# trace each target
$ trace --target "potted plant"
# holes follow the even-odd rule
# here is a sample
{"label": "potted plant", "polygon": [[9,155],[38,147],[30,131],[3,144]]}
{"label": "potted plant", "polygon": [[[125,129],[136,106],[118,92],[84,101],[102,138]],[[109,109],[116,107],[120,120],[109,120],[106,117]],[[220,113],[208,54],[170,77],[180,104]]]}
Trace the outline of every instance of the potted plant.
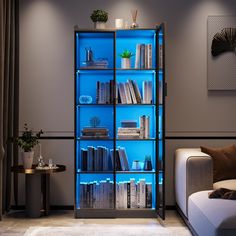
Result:
{"label": "potted plant", "polygon": [[134,54],[128,50],[124,50],[121,54],[119,54],[122,59],[121,62],[121,68],[126,69],[127,69],[131,68],[131,64],[130,59],[133,55],[134,57]]}
{"label": "potted plant", "polygon": [[108,17],[108,13],[106,11],[102,10],[94,10],[90,17],[91,19],[94,23],[95,29],[103,29],[107,28],[105,26],[106,21],[107,23]]}
{"label": "potted plant", "polygon": [[16,138],[16,142],[19,147],[23,150],[22,155],[22,157],[23,165],[25,169],[29,169],[32,167],[33,161],[34,151],[32,150],[34,146],[38,144],[39,142],[38,140],[43,132],[41,129],[38,133],[37,132],[34,136],[32,130],[29,130],[27,124],[24,124],[24,130],[22,134],[22,136]]}

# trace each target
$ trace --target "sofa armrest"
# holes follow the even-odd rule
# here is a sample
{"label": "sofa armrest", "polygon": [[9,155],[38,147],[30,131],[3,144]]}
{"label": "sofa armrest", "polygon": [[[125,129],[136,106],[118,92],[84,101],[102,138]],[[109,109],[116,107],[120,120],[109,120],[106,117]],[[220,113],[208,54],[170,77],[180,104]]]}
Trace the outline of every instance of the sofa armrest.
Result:
{"label": "sofa armrest", "polygon": [[212,160],[210,156],[204,153],[202,153],[200,149],[196,148],[183,148],[181,149],[177,149],[175,153],[175,192],[176,202],[178,206],[186,217],[188,217],[187,215],[188,205],[187,207],[188,201],[188,197],[193,193],[199,191],[213,189],[213,173]]}

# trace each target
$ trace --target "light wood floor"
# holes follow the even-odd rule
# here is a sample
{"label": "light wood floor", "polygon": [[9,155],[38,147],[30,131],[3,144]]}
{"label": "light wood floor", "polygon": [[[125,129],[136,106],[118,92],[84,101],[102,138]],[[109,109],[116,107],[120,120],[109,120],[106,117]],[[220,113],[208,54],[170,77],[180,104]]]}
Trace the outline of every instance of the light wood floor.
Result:
{"label": "light wood floor", "polygon": [[160,224],[164,227],[171,228],[175,228],[175,236],[180,236],[185,235],[183,236],[191,235],[183,221],[175,211],[166,211],[166,219],[167,220],[163,221],[159,219],[75,219],[74,216],[73,211],[51,211],[49,216],[37,218],[37,219],[26,218],[23,211],[16,212],[12,212],[5,216],[4,216],[2,221],[0,221],[0,236],[22,236],[29,227],[34,226],[49,226],[53,227],[60,226],[72,227],[81,224],[125,224],[142,224],[147,225]]}

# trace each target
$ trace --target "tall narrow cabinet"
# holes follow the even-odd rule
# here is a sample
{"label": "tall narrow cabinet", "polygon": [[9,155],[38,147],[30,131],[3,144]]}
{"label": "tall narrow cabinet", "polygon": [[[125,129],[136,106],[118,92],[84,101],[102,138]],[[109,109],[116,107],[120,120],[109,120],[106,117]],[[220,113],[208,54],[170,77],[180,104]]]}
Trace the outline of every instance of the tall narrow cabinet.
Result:
{"label": "tall narrow cabinet", "polygon": [[[164,25],[162,24],[153,29],[107,30],[75,30],[75,84],[74,88],[75,100],[74,108],[75,112],[75,218],[98,217],[154,217],[158,215],[162,218],[165,217],[164,154],[165,134],[164,130],[165,124],[165,94]],[[127,50],[133,54],[130,59],[130,68],[124,67],[121,56]]]}

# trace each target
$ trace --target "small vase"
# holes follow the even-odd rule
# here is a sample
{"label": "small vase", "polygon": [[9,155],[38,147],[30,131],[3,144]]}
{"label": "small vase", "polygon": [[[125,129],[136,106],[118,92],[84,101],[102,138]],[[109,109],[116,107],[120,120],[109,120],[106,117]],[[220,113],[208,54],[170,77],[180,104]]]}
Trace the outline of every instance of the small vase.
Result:
{"label": "small vase", "polygon": [[33,161],[34,151],[30,151],[32,152],[22,152],[22,158],[24,169],[31,169],[32,167]]}
{"label": "small vase", "polygon": [[121,68],[126,69],[130,69],[131,67],[131,62],[130,58],[122,58],[121,63]]}
{"label": "small vase", "polygon": [[94,22],[94,28],[97,29],[105,29],[106,27],[106,26],[105,22],[101,22],[97,21],[99,22]]}
{"label": "small vase", "polygon": [[145,160],[144,166],[144,170],[147,171],[153,170],[152,169],[152,164],[151,160]]}

